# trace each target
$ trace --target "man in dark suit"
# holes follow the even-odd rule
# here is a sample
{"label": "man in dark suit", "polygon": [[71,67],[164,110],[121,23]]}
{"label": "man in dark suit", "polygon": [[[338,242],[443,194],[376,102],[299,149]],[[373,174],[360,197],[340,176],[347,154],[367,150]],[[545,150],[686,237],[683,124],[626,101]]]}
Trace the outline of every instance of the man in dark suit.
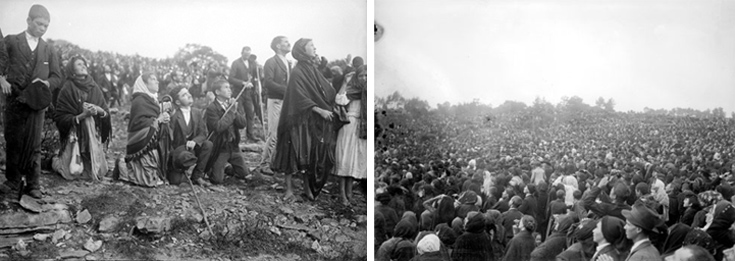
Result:
{"label": "man in dark suit", "polygon": [[502,214],[503,225],[505,229],[506,233],[506,237],[505,242],[509,242],[514,236],[513,230],[513,226],[517,224],[515,220],[519,220],[523,217],[523,213],[518,210],[521,205],[523,200],[518,196],[513,196],[510,201],[510,209]]}
{"label": "man in dark suit", "polygon": [[7,144],[7,151],[12,152],[7,154],[7,159],[5,191],[20,190],[24,176],[27,183],[23,192],[37,198],[42,198],[39,181],[40,172],[42,131],[46,108],[50,102],[52,90],[60,87],[61,81],[58,57],[54,53],[53,46],[49,45],[41,38],[46,31],[50,22],[50,15],[46,8],[40,5],[32,5],[27,20],[27,30],[19,34],[5,37],[5,47],[2,51],[7,52],[8,62],[0,75],[4,75],[0,80],[0,85],[6,97],[5,120],[5,137]]}
{"label": "man in dark suit", "polygon": [[251,55],[251,50],[249,46],[244,46],[241,52],[241,58],[237,59],[232,63],[228,80],[232,87],[233,92],[236,96],[244,87],[245,89],[239,101],[238,101],[245,111],[245,116],[247,121],[246,125],[247,140],[257,142],[261,140],[254,135],[254,121],[253,123],[254,115],[258,109],[259,105],[257,98],[259,94],[254,87],[257,82],[254,75],[257,75],[257,64],[250,59]]}
{"label": "man in dark suit", "polygon": [[270,164],[275,154],[275,150],[278,124],[283,100],[290,75],[292,64],[285,55],[290,52],[291,45],[286,37],[282,36],[277,36],[272,40],[271,47],[276,54],[265,62],[264,69],[264,87],[266,91],[267,99],[267,126],[266,141],[263,146],[263,151],[260,163],[260,172],[270,174],[274,173],[270,168]]}
{"label": "man in dark suit", "polygon": [[106,101],[111,107],[112,105],[111,101],[116,100],[117,94],[116,80],[114,75],[112,74],[112,70],[110,65],[106,64],[103,67],[103,72],[97,77],[96,82],[101,89]]}
{"label": "man in dark suit", "polygon": [[[218,80],[212,84],[215,100],[207,107],[205,115],[207,127],[211,134],[214,148],[206,169],[212,169],[212,173],[209,180],[216,184],[221,184],[224,180],[224,170],[225,166],[228,162],[232,165],[235,176],[243,178],[249,175],[249,170],[246,165],[239,147],[240,137],[239,130],[246,126],[246,119],[244,115],[243,109],[234,98],[231,98],[232,91],[228,82],[224,80]],[[232,108],[225,114],[226,109],[232,104]]]}
{"label": "man in dark suit", "polygon": [[173,101],[178,107],[175,111],[171,119],[170,127],[173,134],[172,148],[185,147],[186,151],[193,152],[197,159],[196,165],[192,173],[191,178],[193,183],[203,186],[212,185],[203,179],[207,163],[211,155],[213,145],[211,141],[207,140],[207,131],[202,112],[200,109],[191,107],[193,103],[193,98],[188,89],[183,86],[177,86],[169,93]]}

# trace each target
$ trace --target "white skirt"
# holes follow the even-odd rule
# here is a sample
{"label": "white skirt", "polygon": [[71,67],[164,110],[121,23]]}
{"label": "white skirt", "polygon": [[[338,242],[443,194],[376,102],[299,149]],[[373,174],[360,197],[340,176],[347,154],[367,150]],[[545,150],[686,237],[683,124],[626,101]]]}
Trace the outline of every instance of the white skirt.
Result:
{"label": "white skirt", "polygon": [[338,132],[335,157],[335,175],[343,177],[352,177],[358,179],[367,179],[367,139],[359,139],[358,135],[360,108],[360,100],[354,100],[349,103],[348,108],[348,116],[351,122],[343,126]]}

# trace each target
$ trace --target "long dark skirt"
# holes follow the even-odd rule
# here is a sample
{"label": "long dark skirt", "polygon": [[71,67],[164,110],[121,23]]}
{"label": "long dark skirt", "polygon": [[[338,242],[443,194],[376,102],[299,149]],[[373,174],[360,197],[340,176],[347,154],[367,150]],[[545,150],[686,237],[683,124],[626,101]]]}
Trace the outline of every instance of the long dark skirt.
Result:
{"label": "long dark skirt", "polygon": [[317,196],[326,182],[335,164],[335,153],[337,133],[335,130],[333,122],[325,120],[314,113],[310,113],[310,115],[301,120],[296,124],[291,125],[289,130],[281,130],[279,125],[279,128],[276,149],[276,153],[272,163],[272,169],[278,172],[282,172],[288,174],[299,172],[304,174],[304,181],[306,188],[310,190],[313,196]]}

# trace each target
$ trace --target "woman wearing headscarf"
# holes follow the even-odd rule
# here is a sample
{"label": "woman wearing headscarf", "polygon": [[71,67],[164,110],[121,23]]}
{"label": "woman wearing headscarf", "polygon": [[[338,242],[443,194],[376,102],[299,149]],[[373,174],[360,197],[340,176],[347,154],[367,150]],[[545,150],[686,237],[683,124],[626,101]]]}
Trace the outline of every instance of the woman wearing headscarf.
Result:
{"label": "woman wearing headscarf", "polygon": [[580,224],[574,233],[574,237],[577,241],[564,251],[555,257],[557,261],[589,261],[596,251],[595,247],[597,245],[593,239],[593,231],[597,225],[598,220],[584,219]]}
{"label": "woman wearing headscarf", "polygon": [[153,187],[164,184],[165,177],[162,168],[163,168],[160,157],[160,151],[168,148],[160,148],[159,138],[161,131],[161,124],[165,124],[170,121],[170,117],[168,113],[162,112],[157,101],[158,81],[155,74],[149,72],[142,75],[137,78],[134,85],[133,90],[130,118],[128,129],[128,139],[126,150],[125,160],[127,167],[117,164],[116,168],[119,173],[119,179],[142,186]]}
{"label": "woman wearing headscarf", "polygon": [[452,228],[451,228],[445,223],[441,223],[443,224],[438,224],[435,229],[436,234],[440,239],[443,245],[448,249],[450,253],[454,249],[454,245],[456,241],[457,237],[457,235]]}
{"label": "woman wearing headscarf", "polygon": [[531,252],[531,260],[537,261],[544,260],[555,260],[555,257],[562,252],[566,248],[567,236],[568,231],[575,222],[576,214],[560,215],[557,222],[555,222],[556,226],[554,232],[540,245]]}
{"label": "woman wearing headscarf", "polygon": [[489,235],[485,231],[485,216],[474,211],[467,214],[465,228],[465,232],[456,239],[454,251],[453,250],[451,257],[454,260],[475,260],[479,261],[494,260],[492,255],[493,251],[491,247],[491,240]]}
{"label": "woman wearing headscarf", "polygon": [[732,247],[735,243],[731,235],[730,229],[735,221],[735,207],[728,201],[721,199],[713,205],[711,213],[708,213],[707,222],[704,230],[711,236],[715,243],[716,252],[714,256],[716,260],[722,260],[723,256],[723,251]]}
{"label": "woman wearing headscarf", "polygon": [[593,231],[593,239],[597,244],[597,248],[591,260],[594,261],[601,260],[611,260],[616,261],[625,259],[626,255],[623,251],[628,251],[628,249],[632,244],[626,237],[625,228],[625,221],[613,216],[605,216],[599,220],[596,227]]}
{"label": "woman wearing headscarf", "polygon": [[441,241],[436,235],[432,234],[428,234],[420,239],[416,246],[416,248],[418,255],[414,256],[410,261],[449,261],[450,259],[442,255],[441,248]]}
{"label": "woman wearing headscarf", "polygon": [[423,205],[426,210],[431,213],[434,226],[444,223],[445,224],[450,225],[454,218],[455,212],[454,202],[455,200],[449,196],[443,194],[427,200],[423,202]]}
{"label": "woman wearing headscarf", "polygon": [[536,221],[531,215],[524,215],[517,224],[519,231],[511,240],[508,244],[505,256],[503,260],[506,261],[528,261],[531,257],[530,255],[535,246],[535,240],[531,234],[536,228]]}
{"label": "woman wearing headscarf", "polygon": [[[59,159],[54,162],[54,169],[67,179],[74,179],[78,173],[97,181],[107,173],[108,168],[102,143],[107,144],[111,133],[111,123],[107,103],[101,90],[88,73],[86,60],[79,55],[71,58],[65,69],[67,78],[58,95],[54,117],[55,122],[60,134],[62,151],[60,152]],[[69,168],[76,156],[80,156],[83,168],[83,172],[73,171]],[[78,146],[80,155],[74,155],[73,149],[75,142]]]}
{"label": "woman wearing headscarf", "polygon": [[344,86],[341,88],[336,100],[337,104],[344,105],[347,110],[347,115],[350,122],[339,129],[337,136],[335,170],[335,174],[340,177],[340,189],[342,200],[344,205],[349,205],[352,198],[352,183],[353,179],[367,179],[367,109],[366,105],[367,101],[367,66],[363,65],[356,69],[358,71],[347,74]]}
{"label": "woman wearing headscarf", "polygon": [[393,237],[382,244],[378,250],[375,260],[380,261],[398,260],[407,261],[411,259],[415,254],[415,245],[413,241],[417,233],[417,225],[414,214],[412,217],[411,212],[406,212],[400,222],[395,227]]}
{"label": "woman wearing headscarf", "polygon": [[681,223],[677,223],[670,227],[669,228],[669,232],[667,237],[665,241],[662,253],[662,258],[675,254],[673,253],[682,246],[687,234],[693,229],[689,226]]}
{"label": "woman wearing headscarf", "polygon": [[304,174],[304,183],[306,196],[312,200],[319,194],[334,166],[335,159],[334,155],[337,135],[335,131],[333,107],[336,94],[334,89],[324,76],[319,72],[316,50],[311,39],[301,38],[293,46],[292,55],[298,62],[292,71],[285,95],[278,126],[276,152],[271,166],[275,171],[285,173],[286,192],[284,199],[293,198],[292,177],[294,173]]}

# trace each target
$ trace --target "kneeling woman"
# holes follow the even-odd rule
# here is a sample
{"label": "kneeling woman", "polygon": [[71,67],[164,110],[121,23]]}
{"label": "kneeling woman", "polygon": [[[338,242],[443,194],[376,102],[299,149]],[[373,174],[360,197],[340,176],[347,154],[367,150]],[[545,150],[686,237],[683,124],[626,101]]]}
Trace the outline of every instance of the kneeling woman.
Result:
{"label": "kneeling woman", "polygon": [[[74,179],[81,176],[97,180],[106,174],[108,169],[102,144],[108,142],[111,132],[111,124],[107,105],[103,93],[99,87],[88,73],[86,60],[80,56],[74,56],[70,61],[65,69],[68,76],[64,83],[56,101],[56,111],[54,115],[54,120],[59,131],[61,139],[62,150],[59,155],[59,159],[54,161],[54,169],[67,179]],[[74,150],[75,145],[79,146],[78,150]]]}
{"label": "kneeling woman", "polygon": [[170,121],[170,116],[165,112],[161,112],[157,99],[158,85],[158,81],[156,77],[153,73],[145,73],[137,78],[134,86],[128,130],[128,140],[125,159],[128,168],[118,165],[120,180],[127,181],[142,186],[153,187],[164,184],[163,161],[160,156],[161,151],[168,148],[160,148],[159,137],[161,132],[161,128],[167,128],[166,124]]}

